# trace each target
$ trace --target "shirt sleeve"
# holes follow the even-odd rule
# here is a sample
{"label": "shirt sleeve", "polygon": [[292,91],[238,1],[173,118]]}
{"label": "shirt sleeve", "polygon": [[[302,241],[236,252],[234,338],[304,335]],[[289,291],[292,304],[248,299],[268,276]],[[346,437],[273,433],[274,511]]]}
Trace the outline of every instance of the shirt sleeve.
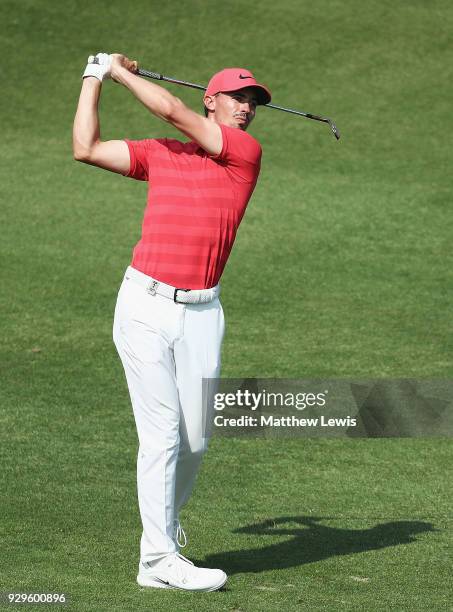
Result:
{"label": "shirt sleeve", "polygon": [[159,139],[151,139],[137,140],[137,141],[125,139],[125,141],[129,149],[130,163],[130,168],[128,174],[125,176],[138,180],[145,181],[149,181],[149,171],[151,159],[160,141]]}
{"label": "shirt sleeve", "polygon": [[229,169],[238,181],[251,183],[256,181],[260,170],[262,151],[261,147],[257,140],[250,135],[238,128],[234,128],[221,124],[222,137],[223,143],[221,153],[217,156],[213,157],[214,160],[223,162]]}

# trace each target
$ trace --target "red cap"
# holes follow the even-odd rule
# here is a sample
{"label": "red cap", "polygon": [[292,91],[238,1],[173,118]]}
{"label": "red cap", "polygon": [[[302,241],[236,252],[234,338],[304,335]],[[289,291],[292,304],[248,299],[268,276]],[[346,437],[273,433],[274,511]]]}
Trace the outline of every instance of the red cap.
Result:
{"label": "red cap", "polygon": [[226,92],[235,91],[247,87],[255,87],[258,97],[258,104],[262,105],[271,102],[271,94],[268,88],[263,85],[258,83],[252,73],[248,70],[240,68],[226,68],[214,75],[209,82],[206,92],[207,95],[214,95],[220,92]]}

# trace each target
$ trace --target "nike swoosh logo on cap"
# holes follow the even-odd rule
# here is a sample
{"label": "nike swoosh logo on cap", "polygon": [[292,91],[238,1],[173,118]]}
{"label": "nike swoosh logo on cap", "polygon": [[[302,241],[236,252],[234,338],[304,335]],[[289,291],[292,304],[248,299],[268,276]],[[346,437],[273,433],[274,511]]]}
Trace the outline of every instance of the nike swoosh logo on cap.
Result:
{"label": "nike swoosh logo on cap", "polygon": [[254,78],[251,76],[244,76],[240,74],[239,77],[241,79],[245,79]]}

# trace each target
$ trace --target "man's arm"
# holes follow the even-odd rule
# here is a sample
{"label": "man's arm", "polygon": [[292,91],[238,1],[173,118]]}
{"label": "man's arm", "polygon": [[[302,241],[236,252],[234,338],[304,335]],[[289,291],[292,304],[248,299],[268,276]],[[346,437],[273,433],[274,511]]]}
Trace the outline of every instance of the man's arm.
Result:
{"label": "man's arm", "polygon": [[129,151],[126,142],[119,140],[101,142],[100,137],[100,130],[98,110],[98,106],[102,85],[101,81],[92,76],[84,78],[73,128],[73,153],[76,160],[125,175],[129,172],[130,162]]}
{"label": "man's arm", "polygon": [[222,133],[219,125],[188,108],[182,101],[160,86],[146,81],[142,78],[131,72],[125,67],[129,61],[124,56],[117,54],[112,54],[111,74],[112,78],[123,85],[154,115],[173,125],[188,137],[196,142],[210,155],[217,155],[221,153],[222,147]]}

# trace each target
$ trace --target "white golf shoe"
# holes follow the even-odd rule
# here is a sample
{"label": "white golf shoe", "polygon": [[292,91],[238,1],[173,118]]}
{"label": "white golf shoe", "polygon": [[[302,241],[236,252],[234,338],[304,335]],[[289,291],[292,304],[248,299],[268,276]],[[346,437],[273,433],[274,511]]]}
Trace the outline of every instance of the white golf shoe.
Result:
{"label": "white golf shoe", "polygon": [[148,587],[174,589],[178,589],[190,591],[207,592],[218,590],[224,585],[227,580],[227,575],[221,570],[196,567],[193,563],[179,553],[171,553],[152,563],[140,563],[139,572],[137,578],[138,584],[143,587]]}

